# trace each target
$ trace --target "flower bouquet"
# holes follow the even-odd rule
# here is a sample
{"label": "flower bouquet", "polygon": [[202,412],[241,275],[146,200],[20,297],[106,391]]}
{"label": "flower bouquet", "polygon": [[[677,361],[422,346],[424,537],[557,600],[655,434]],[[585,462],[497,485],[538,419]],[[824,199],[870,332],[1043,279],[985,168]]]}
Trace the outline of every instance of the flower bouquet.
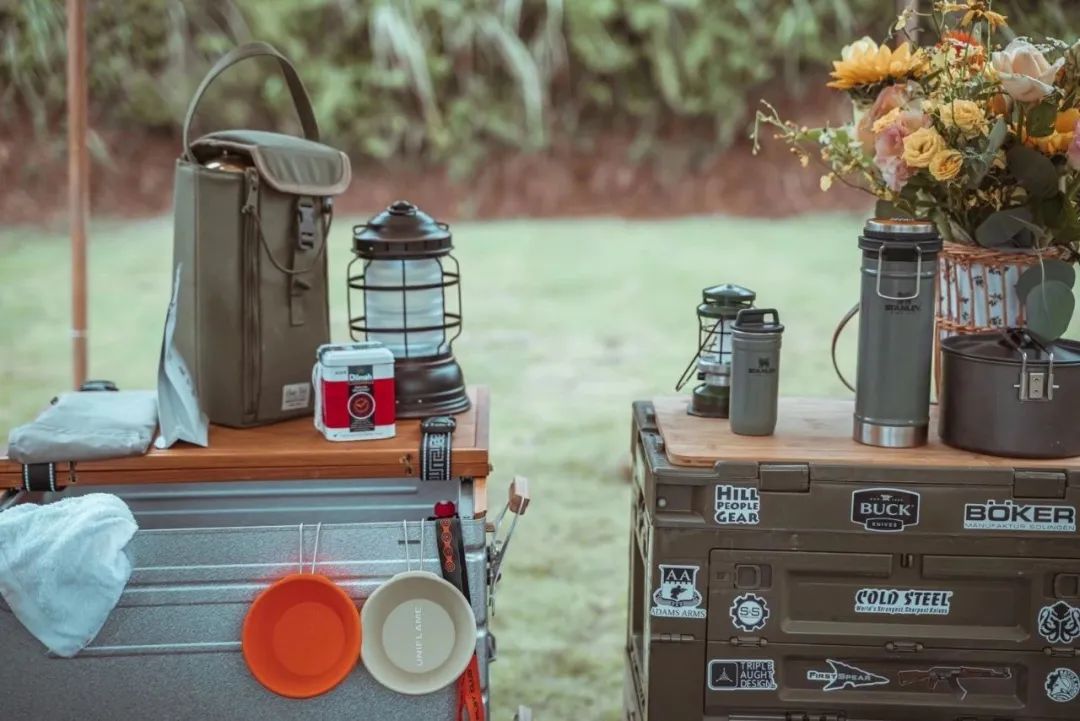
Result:
{"label": "flower bouquet", "polygon": [[[1080,235],[1080,47],[1055,39],[1008,39],[1007,18],[993,11],[990,0],[971,0],[965,3],[936,1],[927,13],[910,8],[901,15],[894,29],[904,40],[892,48],[866,37],[844,48],[828,86],[848,94],[855,105],[853,122],[839,127],[808,128],[782,119],[769,103],[758,114],[753,139],[757,151],[762,128],[771,127],[806,167],[817,161],[824,169],[820,185],[826,192],[836,181],[867,191],[879,199],[878,215],[933,219],[947,241],[942,272],[940,315],[946,332],[1024,325],[1035,312],[1041,325],[1066,328],[1073,309],[1073,267]],[[930,38],[917,47],[909,27],[930,26]],[[1030,289],[1041,285],[1041,309],[1032,311]],[[1038,271],[1043,277],[1019,283],[1026,269]]]}

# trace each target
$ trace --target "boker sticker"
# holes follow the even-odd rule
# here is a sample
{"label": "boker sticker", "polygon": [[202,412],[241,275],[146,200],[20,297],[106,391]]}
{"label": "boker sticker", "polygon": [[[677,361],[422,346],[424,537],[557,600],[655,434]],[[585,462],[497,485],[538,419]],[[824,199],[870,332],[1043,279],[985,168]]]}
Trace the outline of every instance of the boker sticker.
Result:
{"label": "boker sticker", "polygon": [[857,689],[887,685],[889,681],[888,677],[873,673],[844,662],[827,658],[828,670],[816,670],[812,669],[807,672],[807,680],[813,682],[826,682],[822,690],[828,692],[846,689]]}
{"label": "boker sticker", "polygon": [[746,593],[735,598],[729,610],[729,614],[735,627],[746,632],[753,632],[763,629],[766,625],[770,615],[768,605],[765,599],[752,593]]}
{"label": "boker sticker", "polygon": [[760,497],[758,489],[754,487],[718,484],[715,491],[715,522],[720,525],[758,525],[760,521]]}
{"label": "boker sticker", "polygon": [[1037,618],[1037,625],[1039,634],[1052,644],[1061,645],[1071,645],[1080,635],[1080,608],[1075,607],[1064,601],[1059,601],[1054,604],[1043,607],[1040,611]]}
{"label": "boker sticker", "polygon": [[856,613],[899,615],[949,615],[951,608],[952,591],[910,589],[864,588],[857,591],[854,598],[854,609]]}
{"label": "boker sticker", "polygon": [[660,575],[660,585],[653,594],[654,605],[650,612],[653,617],[701,619],[706,617],[707,609],[700,608],[703,598],[697,587],[697,578],[701,567],[692,565],[670,565],[660,564],[658,567]]}
{"label": "boker sticker", "polygon": [[709,662],[707,674],[708,688],[713,691],[727,692],[744,691],[774,691],[778,688],[775,676],[775,662],[771,659],[760,660],[740,659],[717,659]]}
{"label": "boker sticker", "polygon": [[1056,532],[1075,533],[1077,529],[1077,509],[1072,506],[1017,503],[1011,500],[998,501],[991,499],[981,503],[971,503],[965,505],[963,526],[965,530],[1000,530],[1030,532]]}
{"label": "boker sticker", "polygon": [[1047,696],[1051,700],[1058,703],[1067,703],[1075,700],[1080,694],[1080,676],[1072,669],[1061,667],[1051,671],[1047,676],[1044,686]]}

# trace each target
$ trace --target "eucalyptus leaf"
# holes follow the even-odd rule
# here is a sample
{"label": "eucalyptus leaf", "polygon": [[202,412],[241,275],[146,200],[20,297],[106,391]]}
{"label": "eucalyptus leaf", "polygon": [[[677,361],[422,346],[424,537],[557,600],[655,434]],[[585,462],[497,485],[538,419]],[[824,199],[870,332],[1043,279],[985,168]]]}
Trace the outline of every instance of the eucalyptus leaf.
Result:
{"label": "eucalyptus leaf", "polygon": [[992,159],[1003,146],[1008,136],[1008,124],[1004,117],[999,117],[988,137],[988,145],[984,154],[992,160]]}
{"label": "eucalyptus leaf", "polygon": [[1015,146],[1007,152],[1008,169],[1033,198],[1044,198],[1052,196],[1059,191],[1059,173],[1051,160],[1040,152],[1026,146]]}
{"label": "eucalyptus leaf", "polygon": [[1075,285],[1076,273],[1073,265],[1057,259],[1049,258],[1042,258],[1039,263],[1032,266],[1023,272],[1015,283],[1015,287],[1018,297],[1022,303],[1027,301],[1029,294],[1038,286],[1046,281],[1053,280],[1063,283],[1071,288]]}
{"label": "eucalyptus leaf", "polygon": [[1051,135],[1054,131],[1058,110],[1057,100],[1044,102],[1032,108],[1028,115],[1028,133],[1033,137],[1045,137]]}
{"label": "eucalyptus leaf", "polygon": [[1047,280],[1034,288],[1028,296],[1025,304],[1026,324],[1029,332],[1044,344],[1056,341],[1064,335],[1070,324],[1075,306],[1075,297],[1071,288],[1066,284],[1056,280]]}
{"label": "eucalyptus leaf", "polygon": [[986,176],[992,168],[996,156],[1003,146],[1008,136],[1008,125],[1004,117],[999,117],[989,135],[987,147],[983,153],[969,160],[970,176],[968,184],[968,189],[977,189],[982,183]]}
{"label": "eucalyptus leaf", "polygon": [[1009,246],[1014,247],[1030,247],[1034,241],[1034,236],[1029,227],[1033,218],[1030,209],[1026,207],[1018,207],[997,212],[988,217],[976,230],[975,239],[980,246],[987,248],[1003,249]]}

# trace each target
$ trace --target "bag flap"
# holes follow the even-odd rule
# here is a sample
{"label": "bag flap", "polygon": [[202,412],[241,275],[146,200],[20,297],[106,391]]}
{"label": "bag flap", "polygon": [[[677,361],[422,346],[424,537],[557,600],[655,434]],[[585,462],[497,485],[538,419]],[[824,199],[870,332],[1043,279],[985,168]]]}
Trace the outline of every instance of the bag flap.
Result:
{"label": "bag flap", "polygon": [[251,130],[228,130],[207,134],[191,144],[193,155],[202,160],[224,149],[250,155],[261,177],[273,188],[284,193],[324,197],[338,195],[346,190],[351,180],[351,170],[349,158],[345,153],[325,145],[298,137],[271,132]]}

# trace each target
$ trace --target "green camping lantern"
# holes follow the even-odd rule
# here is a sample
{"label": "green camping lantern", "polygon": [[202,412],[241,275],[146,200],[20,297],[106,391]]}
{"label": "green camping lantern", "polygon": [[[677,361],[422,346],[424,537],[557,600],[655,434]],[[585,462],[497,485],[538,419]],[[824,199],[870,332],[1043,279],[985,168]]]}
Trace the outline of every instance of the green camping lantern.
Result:
{"label": "green camping lantern", "polygon": [[691,360],[676,386],[676,390],[681,391],[697,368],[697,379],[703,382],[694,389],[688,411],[692,415],[727,419],[729,410],[732,350],[731,339],[731,327],[740,311],[752,307],[756,296],[753,291],[737,285],[725,284],[703,289],[702,302],[697,309],[699,332],[698,350]]}

